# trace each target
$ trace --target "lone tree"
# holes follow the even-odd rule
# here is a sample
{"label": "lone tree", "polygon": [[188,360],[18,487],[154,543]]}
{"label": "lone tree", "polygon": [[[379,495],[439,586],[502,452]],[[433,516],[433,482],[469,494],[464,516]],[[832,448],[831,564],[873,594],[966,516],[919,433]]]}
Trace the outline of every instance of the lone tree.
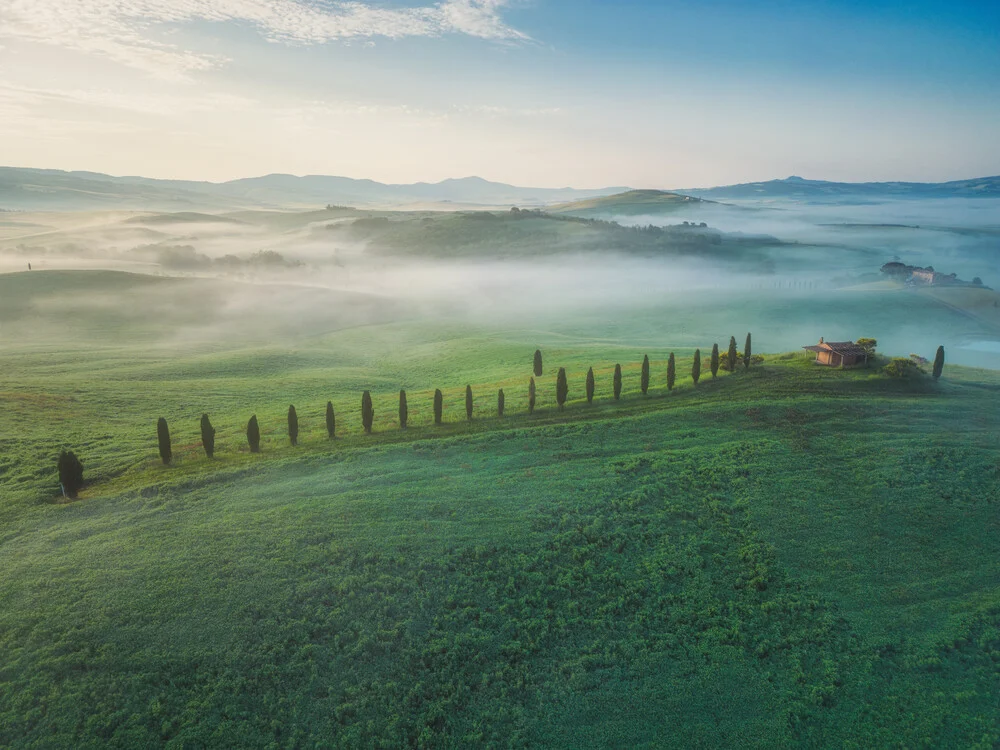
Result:
{"label": "lone tree", "polygon": [[710,361],[710,368],[711,376],[715,378],[719,369],[720,360],[719,359],[719,349],[718,344],[713,344]]}
{"label": "lone tree", "polygon": [[498,392],[498,399],[497,404],[498,418],[502,419],[504,415],[505,401],[505,396],[502,387]]}
{"label": "lone tree", "polygon": [[933,365],[932,374],[935,380],[941,377],[943,369],[945,358],[944,346],[939,346],[936,353]]}
{"label": "lone tree", "polygon": [[362,405],[361,409],[363,426],[366,434],[370,434],[372,429],[374,414],[370,391],[364,390],[362,397]]}
{"label": "lone tree", "polygon": [[592,403],[595,391],[595,379],[593,369],[594,368],[590,367],[587,374],[586,381],[586,396],[588,404]]}
{"label": "lone tree", "polygon": [[336,422],[334,408],[331,400],[327,402],[325,420],[329,438],[334,440],[335,434]]}
{"label": "lone tree", "polygon": [[751,360],[751,333],[748,331],[747,335],[743,355],[743,363],[746,371],[749,368]]}
{"label": "lone tree", "polygon": [[676,378],[676,362],[674,353],[671,352],[668,359],[667,372],[667,385],[668,391],[672,390],[675,384]]}
{"label": "lone tree", "polygon": [[700,379],[701,371],[701,360],[700,349],[696,349],[692,367],[692,377],[695,387]]}
{"label": "lone tree", "polygon": [[532,377],[529,382],[529,402],[528,400],[529,415],[532,414],[535,408],[536,400],[536,387],[534,378]]}
{"label": "lone tree", "polygon": [[738,357],[737,347],[735,337],[731,335],[727,356],[727,369],[730,373],[735,371]]}
{"label": "lone tree", "polygon": [[465,407],[468,421],[472,421],[473,409],[473,393],[470,385],[467,384],[465,396]]}
{"label": "lone tree", "polygon": [[248,423],[246,433],[249,446],[251,453],[260,453],[260,432],[258,422],[256,415],[252,415]]}
{"label": "lone tree", "polygon": [[560,367],[557,375],[556,394],[558,406],[561,411],[563,409],[568,393],[568,386],[565,368]]}
{"label": "lone tree", "polygon": [[405,390],[401,389],[399,395],[399,423],[401,429],[406,429],[408,420],[408,409],[407,398]]}
{"label": "lone tree", "polygon": [[542,355],[540,350],[536,350],[534,354],[533,363],[533,373],[535,377],[541,377],[543,373],[543,366]]}
{"label": "lone tree", "polygon": [[201,434],[203,447],[207,457],[211,459],[214,455],[215,439],[215,430],[210,421],[208,414],[204,413],[201,418],[200,425]]}
{"label": "lone tree", "polygon": [[613,379],[613,394],[616,401],[620,399],[622,390],[622,373],[620,364],[616,364],[615,367]]}
{"label": "lone tree", "polygon": [[290,405],[288,409],[287,419],[288,427],[288,433],[291,445],[296,447],[299,430],[297,414],[294,406]]}
{"label": "lone tree", "polygon": [[433,401],[434,423],[438,425],[442,424],[443,400],[443,393],[438,389],[436,389],[434,395]]}
{"label": "lone tree", "polygon": [[644,355],[644,358],[642,364],[640,385],[642,394],[646,396],[649,387],[650,371],[650,365],[648,355]]}
{"label": "lone tree", "polygon": [[168,426],[164,417],[159,417],[157,425],[157,431],[159,454],[164,465],[170,465],[172,458],[172,454],[171,441]]}
{"label": "lone tree", "polygon": [[63,496],[71,499],[75,499],[83,485],[83,465],[72,451],[62,450],[57,461],[58,474]]}

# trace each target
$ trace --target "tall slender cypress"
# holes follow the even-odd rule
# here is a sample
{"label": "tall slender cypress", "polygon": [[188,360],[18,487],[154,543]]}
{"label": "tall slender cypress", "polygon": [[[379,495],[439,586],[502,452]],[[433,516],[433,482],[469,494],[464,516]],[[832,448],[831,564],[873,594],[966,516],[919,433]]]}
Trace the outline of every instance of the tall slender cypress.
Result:
{"label": "tall slender cypress", "polygon": [[675,384],[676,378],[676,362],[674,353],[671,352],[668,359],[667,374],[667,385],[668,391],[672,390]]}
{"label": "tall slender cypress", "polygon": [[565,368],[560,367],[557,376],[556,393],[558,406],[560,410],[562,410],[568,395],[568,386]]}
{"label": "tall slender cypress", "polygon": [[408,420],[408,409],[407,398],[405,390],[401,389],[399,395],[399,423],[401,429],[406,429]]}
{"label": "tall slender cypress", "polygon": [[729,348],[727,354],[727,363],[729,372],[734,372],[736,368],[738,354],[736,341],[734,336],[731,336],[729,344]]}
{"label": "tall slender cypress", "polygon": [[932,373],[935,380],[941,377],[943,369],[945,358],[944,346],[939,346],[936,352],[935,358],[934,360]]}
{"label": "tall slender cypress", "polygon": [[468,421],[472,421],[473,411],[473,393],[470,385],[467,384],[465,396],[465,407]]}
{"label": "tall slender cypress", "polygon": [[529,396],[528,403],[529,415],[533,413],[536,403],[536,387],[534,377],[531,377],[529,383],[529,390],[528,388]]}
{"label": "tall slender cypress", "polygon": [[642,394],[646,395],[649,387],[650,373],[650,365],[648,355],[644,355],[641,372],[641,380],[640,385]]}
{"label": "tall slender cypress", "polygon": [[700,379],[701,369],[701,360],[700,349],[696,349],[692,367],[692,377],[695,387]]}
{"label": "tall slender cypress", "polygon": [[260,433],[258,421],[256,415],[252,415],[248,423],[246,432],[249,448],[252,453],[256,453],[260,452]]}
{"label": "tall slender cypress", "polygon": [[336,424],[334,408],[331,400],[327,402],[325,420],[329,439],[335,439]]}
{"label": "tall slender cypress", "polygon": [[622,372],[620,364],[616,364],[615,367],[613,379],[613,394],[616,401],[620,399],[622,390]]}
{"label": "tall slender cypress", "polygon": [[164,465],[170,465],[172,458],[172,452],[170,435],[167,423],[164,417],[159,417],[157,425],[157,431],[159,454]]}
{"label": "tall slender cypress", "polygon": [[535,377],[541,377],[543,373],[543,367],[542,354],[540,350],[536,350],[534,354],[533,363],[533,373]]}
{"label": "tall slender cypress", "polygon": [[588,404],[592,403],[593,401],[595,390],[595,379],[593,369],[594,368],[590,367],[587,374],[586,381],[586,396]]}
{"label": "tall slender cypress", "polygon": [[361,410],[363,427],[366,434],[370,434],[372,430],[374,415],[372,400],[370,391],[364,390],[362,397],[362,403]]}
{"label": "tall slender cypress", "polygon": [[745,370],[749,369],[751,358],[751,333],[748,331],[745,343],[743,361]]}
{"label": "tall slender cypress", "polygon": [[502,387],[498,392],[497,410],[498,414],[498,418],[502,419],[504,415],[505,403],[505,396]]}
{"label": "tall slender cypress", "polygon": [[437,425],[442,424],[443,400],[443,394],[439,389],[435,389],[433,402],[434,422]]}
{"label": "tall slender cypress", "polygon": [[204,413],[201,418],[200,426],[203,448],[208,458],[213,458],[214,454],[215,440],[215,430],[210,421],[208,413]]}
{"label": "tall slender cypress", "polygon": [[713,345],[710,361],[710,368],[711,376],[715,378],[719,369],[720,360],[719,357],[719,348],[717,343]]}
{"label": "tall slender cypress", "polygon": [[295,409],[294,405],[290,405],[288,409],[287,417],[288,431],[288,435],[292,446],[296,446],[299,432],[297,413]]}
{"label": "tall slender cypress", "polygon": [[84,483],[83,474],[83,465],[72,451],[62,450],[57,461],[59,480],[63,495],[71,499],[75,499]]}

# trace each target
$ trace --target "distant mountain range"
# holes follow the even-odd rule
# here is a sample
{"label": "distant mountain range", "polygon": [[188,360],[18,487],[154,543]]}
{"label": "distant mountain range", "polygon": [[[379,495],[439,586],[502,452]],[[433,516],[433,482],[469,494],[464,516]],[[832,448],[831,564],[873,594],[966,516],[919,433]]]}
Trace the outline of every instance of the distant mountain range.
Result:
{"label": "distant mountain range", "polygon": [[[686,197],[727,201],[865,202],[895,199],[1000,197],[1000,176],[940,183],[844,183],[808,180],[798,177],[714,188],[678,190],[668,194],[660,191],[631,191],[626,187],[610,187],[592,190],[519,187],[472,177],[445,180],[437,183],[391,184],[333,176],[274,174],[219,183],[155,179],[133,176],[117,177],[99,173],[0,167],[0,210],[103,210],[218,211],[246,208],[313,208],[330,204],[363,207],[425,207],[431,204],[454,204],[458,206],[560,206],[568,210],[627,210],[627,204],[637,203],[634,211],[676,207]],[[561,204],[576,204],[572,209]]]}
{"label": "distant mountain range", "polygon": [[701,189],[689,189],[675,191],[680,193],[715,200],[733,201],[748,200],[759,201],[773,199],[813,202],[856,202],[904,199],[1000,197],[1000,176],[987,177],[938,183],[896,182],[846,183],[804,179],[793,176],[783,179]]}
{"label": "distant mountain range", "polygon": [[33,210],[81,210],[110,209],[179,211],[216,209],[317,207],[329,204],[370,207],[381,206],[401,208],[418,205],[449,203],[494,206],[537,206],[574,201],[621,192],[628,188],[614,187],[592,190],[517,187],[473,177],[446,180],[437,183],[385,184],[373,181],[321,175],[299,176],[276,174],[219,183],[154,179],[134,176],[116,177],[100,173],[0,167],[0,209]]}

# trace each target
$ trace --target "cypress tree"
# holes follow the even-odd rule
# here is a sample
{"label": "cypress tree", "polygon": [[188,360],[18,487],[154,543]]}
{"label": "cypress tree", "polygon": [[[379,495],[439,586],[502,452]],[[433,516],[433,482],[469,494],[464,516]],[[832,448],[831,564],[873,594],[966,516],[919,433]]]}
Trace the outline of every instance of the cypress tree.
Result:
{"label": "cypress tree", "polygon": [[468,421],[472,421],[473,409],[473,395],[471,385],[467,385],[465,396],[465,407]]}
{"label": "cypress tree", "polygon": [[711,376],[715,378],[719,369],[719,349],[718,344],[713,344],[710,361],[710,368]]}
{"label": "cypress tree", "polygon": [[649,387],[650,371],[650,365],[648,355],[644,355],[641,372],[641,381],[640,385],[642,394],[646,396]]}
{"label": "cypress tree", "polygon": [[502,387],[498,392],[498,400],[497,404],[498,414],[498,418],[502,419],[504,415],[505,401],[505,396]]}
{"label": "cypress tree", "polygon": [[204,413],[201,418],[200,427],[203,447],[208,458],[213,458],[214,454],[215,438],[215,430],[210,421],[208,414]]}
{"label": "cypress tree", "polygon": [[728,372],[734,372],[736,367],[738,354],[735,337],[731,335],[727,356]]}
{"label": "cypress tree", "polygon": [[260,432],[258,422],[256,415],[252,415],[248,423],[246,433],[249,446],[252,453],[260,453]]}
{"label": "cypress tree", "polygon": [[438,389],[436,389],[434,395],[433,403],[434,419],[434,423],[438,425],[442,424],[443,400],[443,393]]}
{"label": "cypress tree", "polygon": [[747,334],[744,350],[743,362],[746,371],[748,369],[750,365],[751,355],[751,334],[749,331]]}
{"label": "cypress tree", "polygon": [[334,407],[331,400],[327,402],[326,409],[326,414],[325,418],[327,431],[328,431],[328,436],[331,440],[335,438],[335,425],[336,427]]}
{"label": "cypress tree", "polygon": [[671,352],[668,359],[667,374],[667,383],[668,391],[672,390],[675,384],[676,376],[676,364],[674,352]]}
{"label": "cypress tree", "polygon": [[620,399],[622,388],[622,373],[620,364],[616,364],[615,367],[613,381],[613,394],[616,401]]}
{"label": "cypress tree", "polygon": [[535,408],[536,400],[536,387],[534,378],[532,377],[529,382],[529,402],[528,400],[529,415],[532,414]]}
{"label": "cypress tree", "polygon": [[557,401],[560,410],[563,409],[568,393],[568,386],[565,368],[560,367],[558,372],[556,389]]}
{"label": "cypress tree", "polygon": [[159,417],[157,425],[157,431],[159,454],[164,465],[170,465],[172,458],[172,452],[170,436],[168,426],[165,418]]}
{"label": "cypress tree", "polygon": [[297,415],[294,405],[290,405],[288,409],[287,418],[289,439],[292,446],[296,446],[299,431]]}
{"label": "cypress tree", "polygon": [[595,391],[595,379],[593,369],[594,368],[590,367],[587,374],[586,383],[586,395],[588,404],[592,403]]}
{"label": "cypress tree", "polygon": [[58,458],[57,465],[60,483],[63,495],[71,499],[75,499],[83,485],[83,465],[72,451],[62,450]]}
{"label": "cypress tree", "polygon": [[534,354],[533,363],[533,373],[535,377],[541,377],[543,373],[543,368],[542,355],[540,350],[536,350]]}
{"label": "cypress tree", "polygon": [[701,360],[700,349],[696,349],[692,369],[692,377],[695,387],[699,380],[701,372]]}
{"label": "cypress tree", "polygon": [[370,391],[364,390],[362,397],[362,405],[361,409],[363,426],[366,434],[371,434],[374,415],[372,400]]}
{"label": "cypress tree", "polygon": [[941,377],[943,369],[945,358],[944,346],[939,346],[936,352],[935,358],[934,360],[932,373],[935,380]]}
{"label": "cypress tree", "polygon": [[408,411],[407,398],[405,390],[401,389],[399,395],[399,421],[401,429],[406,429],[408,420]]}

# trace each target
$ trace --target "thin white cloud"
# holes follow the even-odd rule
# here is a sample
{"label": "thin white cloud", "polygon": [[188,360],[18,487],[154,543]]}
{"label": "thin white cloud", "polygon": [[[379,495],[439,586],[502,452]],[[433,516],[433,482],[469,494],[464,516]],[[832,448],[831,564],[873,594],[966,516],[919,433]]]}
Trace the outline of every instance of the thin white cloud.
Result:
{"label": "thin white cloud", "polygon": [[508,0],[443,0],[433,5],[409,8],[376,7],[360,2],[338,0],[4,0],[0,5],[0,38],[57,46],[107,58],[165,79],[184,79],[195,71],[218,67],[225,59],[183,48],[164,39],[162,25],[196,22],[235,22],[253,25],[269,41],[290,44],[321,44],[337,40],[446,35],[454,33],[495,40],[524,40],[528,37],[504,23],[501,14]]}

